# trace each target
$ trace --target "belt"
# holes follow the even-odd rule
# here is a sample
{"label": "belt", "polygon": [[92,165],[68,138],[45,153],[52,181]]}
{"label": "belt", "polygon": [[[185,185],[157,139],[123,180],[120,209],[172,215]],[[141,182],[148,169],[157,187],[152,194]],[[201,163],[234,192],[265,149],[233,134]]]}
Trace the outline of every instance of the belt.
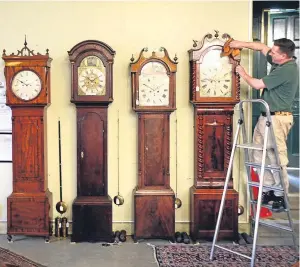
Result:
{"label": "belt", "polygon": [[[275,115],[288,116],[293,114],[291,112],[281,111],[277,111],[275,112],[270,112],[271,115]],[[267,116],[266,112],[261,112],[261,115],[266,117]]]}

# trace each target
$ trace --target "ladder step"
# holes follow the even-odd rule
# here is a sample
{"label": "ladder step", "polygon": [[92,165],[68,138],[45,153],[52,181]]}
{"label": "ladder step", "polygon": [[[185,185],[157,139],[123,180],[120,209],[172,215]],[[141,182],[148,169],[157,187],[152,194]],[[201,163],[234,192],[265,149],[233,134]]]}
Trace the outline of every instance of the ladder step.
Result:
{"label": "ladder step", "polygon": [[[269,209],[270,210],[272,210],[272,205],[268,204],[261,204],[262,207],[265,207]],[[257,206],[257,200],[253,200],[249,202],[252,204],[256,204]],[[286,212],[290,211],[288,209],[283,209],[282,211]]]}
{"label": "ladder step", "polygon": [[[282,167],[278,166],[265,165],[265,169],[270,170],[279,171],[282,169],[280,168]],[[261,164],[260,163],[246,162],[245,161],[245,165],[248,166],[252,167],[261,168]]]}
{"label": "ladder step", "polygon": [[[283,192],[284,190],[283,188],[274,186],[263,185],[263,188],[272,190],[279,191]],[[251,186],[258,187],[260,186],[260,183],[256,182],[249,182],[247,183]]]}
{"label": "ladder step", "polygon": [[243,144],[237,144],[236,147],[243,148],[245,148],[250,149],[263,151],[263,147],[256,145],[255,145],[252,143],[245,143]]}
{"label": "ladder step", "polygon": [[290,227],[281,225],[281,224],[276,223],[272,222],[268,222],[265,220],[259,220],[259,224],[264,225],[262,226],[272,227],[277,229],[281,229],[289,232],[293,232],[293,229]]}

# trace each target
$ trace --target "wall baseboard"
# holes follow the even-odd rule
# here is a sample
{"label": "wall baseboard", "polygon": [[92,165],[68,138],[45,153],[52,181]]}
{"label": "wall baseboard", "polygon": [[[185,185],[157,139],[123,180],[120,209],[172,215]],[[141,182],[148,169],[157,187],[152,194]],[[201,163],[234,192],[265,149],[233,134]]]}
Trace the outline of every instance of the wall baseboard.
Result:
{"label": "wall baseboard", "polygon": [[[118,222],[113,222],[113,231],[121,230],[125,230],[127,233],[127,235],[132,235],[134,231],[134,223],[133,221],[129,221],[125,222],[117,221]],[[187,221],[182,221],[180,222],[176,222],[175,225],[175,231],[184,232],[190,233],[189,232],[189,222]],[[248,232],[250,228],[248,223],[243,222],[245,223],[239,223],[239,232]],[[0,221],[0,234],[2,234],[2,235],[7,233],[7,222],[5,221]],[[68,231],[70,235],[72,232],[72,222],[69,222],[69,227]],[[53,220],[53,236],[54,234],[55,226]]]}

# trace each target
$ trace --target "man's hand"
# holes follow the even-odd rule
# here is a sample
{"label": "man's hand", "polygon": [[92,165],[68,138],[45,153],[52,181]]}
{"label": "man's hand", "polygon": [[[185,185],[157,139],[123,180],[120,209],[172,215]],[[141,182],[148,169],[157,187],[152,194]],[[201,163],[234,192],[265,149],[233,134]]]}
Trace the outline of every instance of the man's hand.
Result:
{"label": "man's hand", "polygon": [[239,41],[234,40],[229,43],[230,48],[233,48],[240,49],[244,48],[244,42],[240,41]]}
{"label": "man's hand", "polygon": [[239,64],[236,68],[236,72],[242,77],[244,77],[246,73],[245,69],[240,65]]}

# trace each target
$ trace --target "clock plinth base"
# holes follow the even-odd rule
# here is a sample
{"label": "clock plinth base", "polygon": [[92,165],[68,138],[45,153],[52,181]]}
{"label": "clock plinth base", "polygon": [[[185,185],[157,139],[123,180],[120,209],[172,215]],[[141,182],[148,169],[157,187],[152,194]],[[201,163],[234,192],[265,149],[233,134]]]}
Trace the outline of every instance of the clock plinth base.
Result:
{"label": "clock plinth base", "polygon": [[142,190],[135,188],[134,191],[134,214],[135,212],[134,238],[135,242],[139,239],[153,238],[166,239],[173,240],[175,233],[175,195],[173,189],[157,190]]}
{"label": "clock plinth base", "polygon": [[[214,236],[218,215],[220,205],[222,197],[223,189],[196,189],[195,187],[191,187],[190,192],[190,215],[191,213],[190,232],[191,238],[195,241],[198,239],[205,239],[212,240]],[[228,189],[227,191],[225,205],[223,213],[223,217],[221,223],[218,238],[219,239],[236,240],[238,233],[238,192],[233,189]]]}
{"label": "clock plinth base", "polygon": [[72,233],[71,242],[97,242],[101,241],[108,242],[113,242],[112,229],[112,199],[108,196],[79,196],[74,200],[72,208],[73,216]]}
{"label": "clock plinth base", "polygon": [[52,226],[51,222],[52,220],[51,216],[52,212],[51,208],[52,206],[52,193],[48,191],[47,192],[35,193],[12,193],[7,199],[7,213],[8,217],[7,228],[7,236],[18,235],[39,236],[43,236],[49,240],[49,236],[52,235]]}

